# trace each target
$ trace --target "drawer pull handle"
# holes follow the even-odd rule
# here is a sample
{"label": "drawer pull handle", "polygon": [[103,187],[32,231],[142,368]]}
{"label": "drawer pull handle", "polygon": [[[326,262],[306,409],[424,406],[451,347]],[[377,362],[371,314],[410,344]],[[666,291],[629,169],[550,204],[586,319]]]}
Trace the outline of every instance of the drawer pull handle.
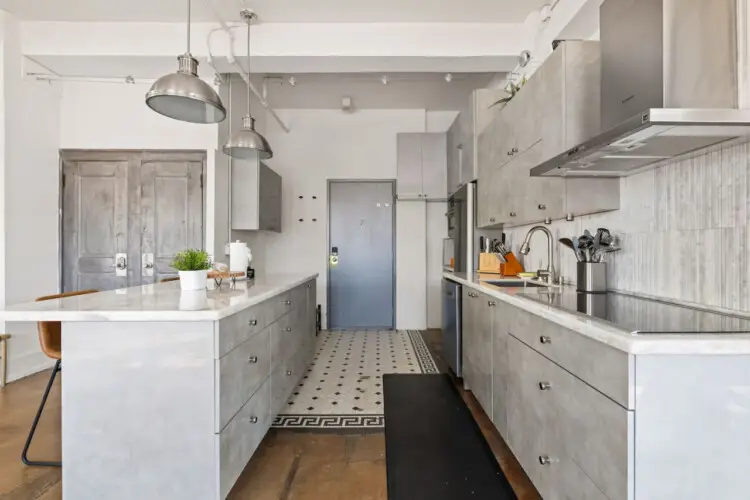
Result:
{"label": "drawer pull handle", "polygon": [[286,327],[285,330],[287,332],[291,332],[292,330],[292,328],[290,327]]}
{"label": "drawer pull handle", "polygon": [[307,286],[308,289],[311,288],[311,283],[308,283]]}
{"label": "drawer pull handle", "polygon": [[496,302],[494,301],[488,301],[488,306],[490,307],[494,307],[496,304]]}
{"label": "drawer pull handle", "polygon": [[258,362],[258,357],[256,356],[251,356],[248,358],[248,362],[251,364],[254,364]]}
{"label": "drawer pull handle", "polygon": [[248,418],[248,422],[254,424],[258,422],[258,417],[256,416],[252,416]]}
{"label": "drawer pull handle", "polygon": [[286,373],[287,376],[291,376],[292,375],[292,371],[291,370],[287,370]]}
{"label": "drawer pull handle", "polygon": [[551,344],[552,340],[550,337],[546,336],[540,336],[540,342],[543,344]]}
{"label": "drawer pull handle", "polygon": [[286,300],[285,299],[284,304],[288,306],[291,305],[291,301],[290,300]]}
{"label": "drawer pull handle", "polygon": [[248,325],[251,326],[257,326],[257,322],[258,323],[256,319],[251,319],[248,321]]}
{"label": "drawer pull handle", "polygon": [[517,213],[516,215],[516,212],[511,212],[509,213],[510,217],[516,217]]}
{"label": "drawer pull handle", "polygon": [[549,457],[548,455],[542,455],[538,457],[539,463],[542,465],[551,465],[549,464],[559,461]]}
{"label": "drawer pull handle", "polygon": [[538,207],[539,210],[546,210],[547,206],[543,204],[539,204]]}
{"label": "drawer pull handle", "polygon": [[549,382],[539,382],[539,389],[543,391],[548,390],[550,390],[552,386],[551,385]]}
{"label": "drawer pull handle", "polygon": [[494,223],[496,222],[496,218],[493,217],[489,219],[490,223]]}

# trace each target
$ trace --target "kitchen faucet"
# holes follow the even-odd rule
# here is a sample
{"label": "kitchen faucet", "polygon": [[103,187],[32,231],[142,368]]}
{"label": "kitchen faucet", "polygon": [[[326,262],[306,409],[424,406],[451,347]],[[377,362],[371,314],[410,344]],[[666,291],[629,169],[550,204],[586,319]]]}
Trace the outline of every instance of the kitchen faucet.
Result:
{"label": "kitchen faucet", "polygon": [[520,249],[520,253],[523,255],[528,255],[530,251],[530,240],[534,233],[538,231],[542,231],[546,234],[548,242],[548,264],[546,270],[538,270],[538,277],[549,285],[553,285],[557,284],[557,278],[553,262],[553,238],[551,233],[545,226],[535,226],[529,230]]}

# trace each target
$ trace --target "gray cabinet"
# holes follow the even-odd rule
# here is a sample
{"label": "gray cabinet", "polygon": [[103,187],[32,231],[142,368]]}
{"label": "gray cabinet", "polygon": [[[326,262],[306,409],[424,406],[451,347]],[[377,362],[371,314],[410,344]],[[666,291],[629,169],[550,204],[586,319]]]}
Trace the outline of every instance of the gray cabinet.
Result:
{"label": "gray cabinet", "polygon": [[579,215],[619,209],[619,181],[615,179],[579,179],[530,177],[529,172],[532,168],[563,151],[592,137],[600,131],[599,105],[600,69],[600,54],[598,42],[566,42],[561,44],[536,72],[513,100],[497,110],[480,134],[477,143],[478,190],[477,223],[478,227],[491,227],[500,225],[515,226],[563,218],[568,214]]}
{"label": "gray cabinet", "polygon": [[477,179],[479,172],[478,168],[479,154],[478,140],[482,131],[490,124],[501,108],[492,105],[507,94],[501,89],[478,89],[472,93],[465,109],[461,110],[448,132],[448,154],[447,189],[448,197],[462,186]]}
{"label": "gray cabinet", "polygon": [[[216,439],[218,452],[219,498],[225,498],[270,427],[274,418],[283,408],[313,358],[315,332],[315,279],[286,292],[278,295],[258,305],[221,320],[216,329],[219,358],[215,360]],[[226,352],[238,339],[244,339],[237,346]],[[229,344],[222,343],[225,337],[231,339]]]}
{"label": "gray cabinet", "polygon": [[496,300],[492,312],[492,386],[492,421],[502,437],[507,440],[507,414],[508,408],[507,393],[508,375],[509,377],[508,356],[509,316],[511,307]]}
{"label": "gray cabinet", "polygon": [[463,185],[461,167],[462,163],[463,147],[460,126],[459,117],[457,116],[447,133],[447,159],[446,178],[447,196],[450,197]]}
{"label": "gray cabinet", "polygon": [[447,133],[399,133],[397,137],[397,194],[400,199],[445,199],[447,190]]}
{"label": "gray cabinet", "polygon": [[493,314],[491,308],[496,301],[488,296],[465,287],[462,305],[463,324],[462,329],[463,346],[462,361],[462,369],[466,386],[471,391],[486,413],[491,419],[493,414],[492,378],[493,353],[491,347],[493,342],[492,331]]}
{"label": "gray cabinet", "polygon": [[231,172],[231,225],[233,230],[259,230],[281,232],[282,188],[282,179],[275,171],[257,159],[249,160],[232,159]]}

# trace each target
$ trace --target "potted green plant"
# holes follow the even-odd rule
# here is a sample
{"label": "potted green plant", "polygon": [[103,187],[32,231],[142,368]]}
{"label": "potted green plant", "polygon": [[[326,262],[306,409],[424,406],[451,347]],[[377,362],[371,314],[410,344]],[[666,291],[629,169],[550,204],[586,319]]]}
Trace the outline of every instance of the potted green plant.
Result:
{"label": "potted green plant", "polygon": [[523,76],[518,84],[511,82],[508,84],[504,90],[508,96],[497,101],[490,105],[489,108],[491,108],[500,104],[506,104],[512,100],[518,93],[528,81],[526,77],[527,76]]}
{"label": "potted green plant", "polygon": [[211,263],[207,252],[196,249],[188,249],[176,254],[170,265],[179,272],[181,288],[183,290],[200,290],[205,289],[207,280],[208,271],[211,267]]}

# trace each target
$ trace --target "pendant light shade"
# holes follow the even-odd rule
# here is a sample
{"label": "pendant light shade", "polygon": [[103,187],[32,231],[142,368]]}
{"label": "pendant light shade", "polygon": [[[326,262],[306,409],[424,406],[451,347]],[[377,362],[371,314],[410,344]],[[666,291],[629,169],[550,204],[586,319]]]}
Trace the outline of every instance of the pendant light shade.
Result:
{"label": "pendant light shade", "polygon": [[198,61],[189,54],[178,56],[179,68],[177,72],[163,76],[156,81],[146,95],[146,104],[156,112],[171,118],[192,123],[217,123],[223,121],[226,116],[226,111],[218,95],[211,86],[197,76]]}
{"label": "pendant light shade", "polygon": [[247,159],[254,158],[256,154],[260,159],[269,159],[273,157],[273,153],[267,139],[255,130],[255,120],[252,116],[248,115],[243,118],[243,124],[242,128],[235,132],[222,147],[224,153],[234,158]]}
{"label": "pendant light shade", "polygon": [[212,87],[198,77],[198,62],[190,53],[190,0],[187,0],[187,7],[188,12],[187,21],[187,52],[177,58],[179,64],[177,72],[166,75],[157,80],[146,95],[146,104],[153,110],[165,116],[182,121],[207,124],[222,122],[226,116],[226,110],[217,94]]}
{"label": "pendant light shade", "polygon": [[251,111],[251,90],[249,81],[250,77],[250,25],[255,19],[254,13],[246,10],[241,13],[248,25],[247,40],[248,66],[247,101],[247,113],[242,120],[243,126],[231,135],[223,146],[222,151],[229,156],[241,159],[251,159],[257,156],[261,159],[269,159],[273,157],[273,152],[266,138],[255,130],[255,120],[252,116]]}

